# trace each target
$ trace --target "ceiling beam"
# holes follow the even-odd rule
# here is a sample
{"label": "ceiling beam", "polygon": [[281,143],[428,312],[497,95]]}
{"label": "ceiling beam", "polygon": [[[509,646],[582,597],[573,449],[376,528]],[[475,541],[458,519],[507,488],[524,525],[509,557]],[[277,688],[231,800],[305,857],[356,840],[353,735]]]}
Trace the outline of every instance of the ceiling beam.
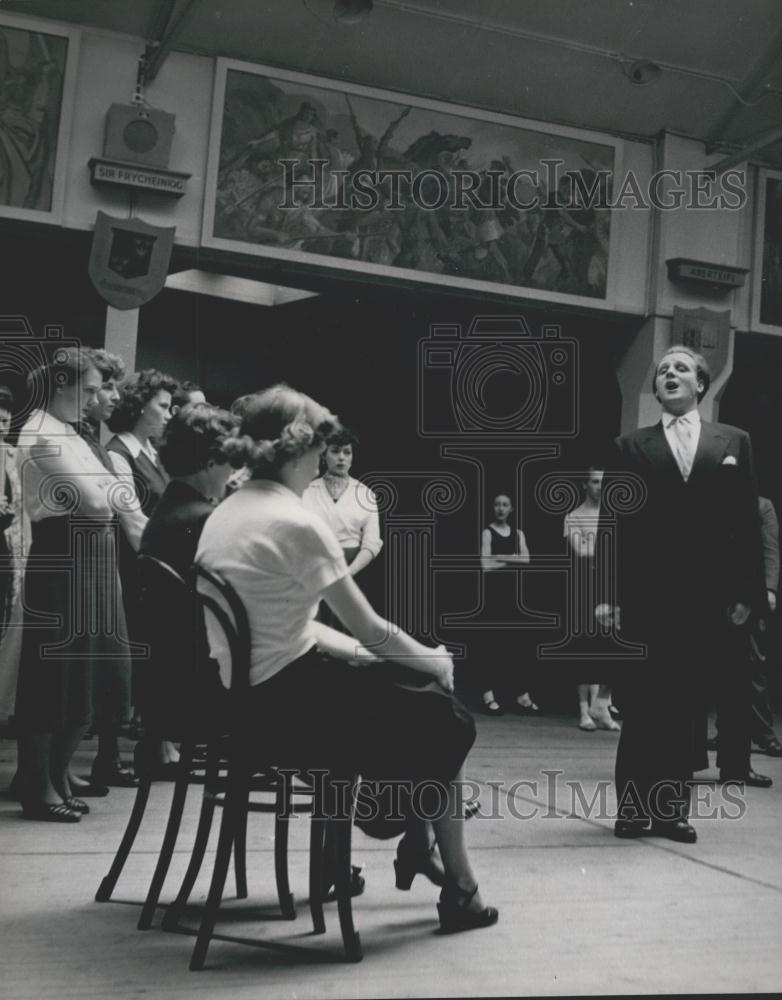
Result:
{"label": "ceiling beam", "polygon": [[153,14],[152,23],[156,36],[149,38],[145,54],[144,81],[146,85],[153,81],[189,17],[191,16],[199,0],[184,0],[184,5],[176,15],[177,0],[160,0]]}
{"label": "ceiling beam", "polygon": [[177,0],[156,0],[149,21],[145,36],[145,40],[149,43],[158,44],[162,41],[176,5]]}
{"label": "ceiling beam", "polygon": [[730,168],[747,160],[750,155],[766,148],[782,138],[782,125],[767,130],[751,139],[746,140],[744,145],[735,152],[730,154],[712,166],[707,167],[709,171],[714,171],[718,174],[723,173]]}
{"label": "ceiling beam", "polygon": [[757,93],[765,85],[769,75],[778,63],[780,50],[782,52],[782,27],[773,38],[738,92],[734,92],[735,100],[731,107],[727,109],[712,128],[706,138],[706,153],[713,151],[716,145],[724,140],[724,134],[739,115],[744,107],[755,103],[763,97]]}

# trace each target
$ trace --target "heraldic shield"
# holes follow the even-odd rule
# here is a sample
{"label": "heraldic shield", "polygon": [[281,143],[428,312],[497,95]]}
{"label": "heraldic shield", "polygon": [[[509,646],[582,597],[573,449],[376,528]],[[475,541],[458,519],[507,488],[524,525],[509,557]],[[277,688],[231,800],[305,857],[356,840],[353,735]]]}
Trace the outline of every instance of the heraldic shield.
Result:
{"label": "heraldic shield", "polygon": [[97,215],[88,269],[93,284],[101,296],[111,305],[120,310],[136,308],[151,300],[164,287],[173,246],[175,227],[155,227],[137,219],[118,219],[99,211]]}

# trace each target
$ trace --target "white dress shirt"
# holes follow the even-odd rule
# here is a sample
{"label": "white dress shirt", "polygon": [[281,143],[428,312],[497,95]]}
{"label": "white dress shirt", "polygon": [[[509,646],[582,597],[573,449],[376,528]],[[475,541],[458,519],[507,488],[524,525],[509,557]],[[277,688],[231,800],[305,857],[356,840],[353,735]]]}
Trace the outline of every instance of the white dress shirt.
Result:
{"label": "white dress shirt", "polygon": [[[664,413],[662,418],[664,433],[685,482],[689,477],[697,450],[701,429],[701,418],[698,410],[694,409],[678,417],[669,413]],[[677,424],[687,430],[686,435],[677,432]]]}
{"label": "white dress shirt", "polygon": [[[122,527],[129,542],[134,551],[138,551],[142,535],[148,520],[142,510],[140,501],[136,493],[136,488],[131,468],[124,455],[110,450],[108,454],[117,478],[124,482],[130,489],[126,497],[126,503],[123,507]],[[159,467],[158,454],[149,441],[145,447],[130,431],[117,434],[118,439],[125,445],[135,460],[142,451],[154,465]]]}

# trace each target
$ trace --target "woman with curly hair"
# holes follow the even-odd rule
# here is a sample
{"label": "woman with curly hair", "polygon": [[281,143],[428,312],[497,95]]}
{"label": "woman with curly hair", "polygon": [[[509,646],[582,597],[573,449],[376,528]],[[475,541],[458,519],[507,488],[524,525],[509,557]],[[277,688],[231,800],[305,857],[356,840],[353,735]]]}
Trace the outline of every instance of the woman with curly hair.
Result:
{"label": "woman with curly hair", "polygon": [[131,477],[143,512],[148,517],[164,490],[169,478],[159,462],[155,444],[161,437],[171,415],[172,398],[178,387],[176,380],[154,369],[145,369],[130,376],[120,387],[120,400],[107,422],[114,435],[107,444],[116,473],[120,477]]}
{"label": "woman with curly hair", "polygon": [[[217,507],[203,528],[196,562],[222,575],[237,591],[248,613],[251,636],[249,716],[281,765],[302,768],[329,766],[337,773],[361,772],[364,805],[373,804],[356,822],[370,835],[386,837],[404,833],[395,862],[397,888],[408,889],[416,873],[443,887],[438,906],[442,930],[453,931],[485,927],[497,922],[497,911],[483,904],[466,850],[460,780],[464,761],[475,737],[474,721],[453,696],[453,662],[445,647],[427,648],[375,613],[355,583],[336,536],[323,520],[304,507],[301,496],[318,471],[326,440],[338,427],[338,420],[323,406],[287,385],[277,385],[256,395],[243,411],[241,428],[222,448],[232,462],[252,466],[252,479]],[[313,620],[322,598],[350,632],[348,636]],[[229,663],[224,637],[210,633],[210,648],[223,669]],[[391,789],[396,792],[392,815],[383,800]],[[443,864],[435,861],[432,826]],[[421,822],[421,816],[433,817],[430,825]]]}
{"label": "woman with curly hair", "polygon": [[[173,568],[181,576],[187,578],[204,524],[225,493],[226,482],[233,470],[220,448],[239,420],[227,412],[204,402],[181,406],[168,423],[160,447],[160,459],[171,478],[144,531],[139,554],[155,557]],[[143,766],[155,770],[172,759],[171,744],[162,737],[182,730],[184,720],[200,719],[205,725],[219,718],[220,695],[225,695],[216,677],[201,670],[205,662],[199,643],[205,642],[197,607],[175,587],[161,601],[159,607],[148,609],[146,623],[154,654],[143,682],[142,716],[145,732],[135,752],[136,772]]]}
{"label": "woman with curly hair", "polygon": [[[116,475],[127,487],[130,499],[127,506],[137,512],[133,522],[123,519],[120,546],[120,569],[127,621],[131,639],[138,642],[141,629],[136,555],[147,520],[163,493],[169,478],[160,462],[155,446],[170,418],[172,398],[178,386],[177,381],[155,369],[145,369],[130,376],[120,385],[120,399],[107,421],[108,428],[115,433],[106,446]],[[96,760],[92,776],[97,783],[122,787],[133,787],[137,782],[132,772],[116,755],[112,760]]]}
{"label": "woman with curly hair", "polygon": [[358,441],[354,433],[347,428],[343,427],[328,440],[323,457],[324,468],[323,475],[312,482],[306,489],[302,499],[305,507],[321,516],[336,534],[350,569],[351,575],[355,576],[377,556],[383,544],[380,535],[378,511],[374,493],[359,481],[349,475]]}

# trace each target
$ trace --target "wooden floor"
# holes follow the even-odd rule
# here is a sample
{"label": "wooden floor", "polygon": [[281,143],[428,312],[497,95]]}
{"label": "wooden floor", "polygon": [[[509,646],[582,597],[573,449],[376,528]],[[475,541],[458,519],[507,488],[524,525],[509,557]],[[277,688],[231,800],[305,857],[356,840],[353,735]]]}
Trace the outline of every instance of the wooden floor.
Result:
{"label": "wooden floor", "polygon": [[[698,845],[684,846],[657,839],[623,842],[612,837],[613,791],[587,815],[592,794],[611,777],[616,734],[579,732],[571,719],[479,719],[479,740],[469,760],[469,777],[481,786],[482,808],[497,815],[473,820],[468,827],[469,842],[485,899],[500,908],[500,923],[493,928],[447,938],[436,933],[436,889],[418,878],[409,894],[394,890],[392,864],[395,843],[372,841],[357,832],[353,856],[364,864],[368,888],[353,906],[366,957],[361,965],[343,965],[335,906],[328,907],[326,936],[312,936],[306,902],[306,818],[293,825],[290,859],[299,916],[295,922],[276,920],[270,816],[252,816],[249,837],[249,901],[228,901],[203,973],[187,971],[193,937],[159,930],[140,932],[134,927],[156,856],[171,788],[156,784],[138,845],[110,903],[96,904],[92,896],[108,867],[131,806],[133,791],[115,790],[104,800],[92,800],[93,813],[74,827],[24,821],[16,804],[0,801],[0,941],[3,955],[0,994],[5,1000],[61,1000],[72,997],[236,1000],[256,998],[497,996],[772,991],[782,990],[782,761],[754,755],[754,768],[775,777],[772,790],[748,789],[738,805],[720,797],[719,785],[699,785],[700,810],[721,806],[738,818],[697,818]],[[186,864],[197,804],[195,793],[163,898],[171,898]],[[0,787],[5,787],[13,769],[14,743],[0,741]],[[88,765],[94,748],[84,744],[78,763]],[[204,899],[206,879],[198,883],[195,901]],[[572,788],[579,782],[586,806]]]}

